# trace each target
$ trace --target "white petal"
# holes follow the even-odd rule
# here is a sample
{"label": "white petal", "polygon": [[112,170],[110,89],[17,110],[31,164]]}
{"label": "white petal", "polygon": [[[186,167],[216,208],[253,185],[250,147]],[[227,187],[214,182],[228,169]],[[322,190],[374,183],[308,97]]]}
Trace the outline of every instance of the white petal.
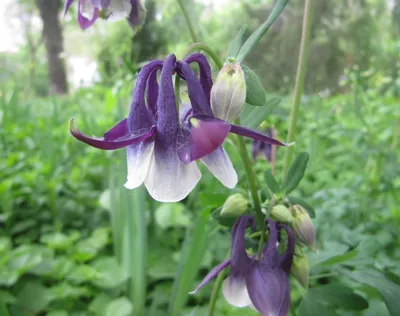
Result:
{"label": "white petal", "polygon": [[165,152],[158,151],[156,149],[151,162],[148,175],[145,180],[145,185],[150,195],[156,200],[162,202],[175,202],[180,201],[186,197],[194,188],[200,179],[201,177],[201,172],[195,162],[188,164],[183,164],[175,151]]}
{"label": "white petal", "polygon": [[252,303],[248,294],[247,288],[246,286],[245,279],[240,280],[236,280],[232,282],[230,277],[227,277],[223,282],[222,287],[222,291],[225,298],[228,303],[234,306],[239,307],[245,307],[251,305]]}
{"label": "white petal", "polygon": [[109,11],[109,15],[107,19],[109,21],[118,21],[128,17],[131,11],[132,6],[129,0],[111,0],[109,6],[107,10]]}
{"label": "white petal", "polygon": [[93,18],[94,8],[90,0],[80,0],[79,3],[80,6],[79,9],[83,17],[90,20]]}
{"label": "white petal", "polygon": [[238,177],[236,172],[229,157],[226,152],[222,147],[220,147],[210,154],[202,158],[201,160],[219,181],[225,186],[229,188],[234,188],[238,181]]}
{"label": "white petal", "polygon": [[133,189],[141,185],[144,181],[148,173],[149,168],[152,158],[154,150],[154,142],[139,142],[141,143],[134,144],[127,147],[127,160],[128,172],[127,181],[124,186],[128,189]]}

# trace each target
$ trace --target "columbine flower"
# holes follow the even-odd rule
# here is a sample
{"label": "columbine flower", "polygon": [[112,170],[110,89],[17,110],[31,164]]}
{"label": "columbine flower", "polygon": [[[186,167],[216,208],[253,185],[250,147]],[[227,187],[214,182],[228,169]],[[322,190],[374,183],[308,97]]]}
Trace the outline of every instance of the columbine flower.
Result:
{"label": "columbine flower", "polygon": [[[273,150],[272,145],[261,141],[256,140],[254,141],[253,142],[252,150],[252,154],[254,161],[258,156],[262,156],[266,158],[270,162],[272,162],[273,152]],[[274,131],[272,128],[268,128],[267,131],[267,135],[270,137],[274,137]]]}
{"label": "columbine flower", "polygon": [[[100,17],[110,21],[118,21],[127,18],[129,23],[132,25],[140,25],[143,20],[143,14],[144,10],[139,1],[140,0],[78,0],[78,22],[81,28],[86,29],[89,27]],[[64,15],[68,10],[74,1],[74,0],[66,0],[64,8]]]}
{"label": "columbine flower", "polygon": [[[226,267],[230,266],[230,276],[223,283],[222,289],[225,299],[232,305],[239,307],[244,307],[249,306],[254,308],[264,316],[286,316],[288,312],[290,304],[290,290],[288,276],[292,265],[294,250],[294,239],[293,234],[288,226],[276,223],[268,219],[269,233],[269,240],[263,251],[261,260],[248,256],[245,247],[245,229],[250,225],[255,229],[255,221],[253,217],[248,216],[244,216],[237,219],[232,229],[231,254],[231,258],[214,268],[203,280],[191,294],[194,294],[207,283],[214,278]],[[286,251],[280,255],[278,250],[280,230],[285,229],[288,239]]]}
{"label": "columbine flower", "polygon": [[[255,130],[236,125],[215,117],[210,105],[210,94],[212,85],[211,72],[207,59],[200,53],[190,55],[185,61],[177,61],[177,73],[186,80],[188,88],[188,92],[192,107],[191,111],[187,114],[183,123],[183,133],[180,138],[179,154],[182,161],[186,164],[199,159],[211,154],[222,157],[224,151],[221,146],[229,133],[234,133],[267,143],[280,146],[286,146],[286,144],[272,138],[264,135]],[[194,61],[199,64],[200,72],[200,82],[187,63]]]}

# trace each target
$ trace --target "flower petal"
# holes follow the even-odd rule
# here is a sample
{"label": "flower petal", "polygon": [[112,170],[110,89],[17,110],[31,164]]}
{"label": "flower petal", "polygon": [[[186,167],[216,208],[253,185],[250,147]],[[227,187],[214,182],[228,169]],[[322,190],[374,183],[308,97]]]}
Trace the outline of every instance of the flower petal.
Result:
{"label": "flower petal", "polygon": [[244,127],[232,124],[230,132],[233,133],[247,137],[267,143],[279,146],[288,146],[288,145],[277,140],[271,137],[269,137],[255,130],[254,130]]}
{"label": "flower petal", "polygon": [[63,16],[65,16],[70,7],[74,1],[75,0],[66,0],[64,6],[63,12]]}
{"label": "flower petal", "polygon": [[148,141],[130,145],[127,148],[127,164],[128,170],[127,181],[124,186],[128,189],[133,189],[140,186],[144,181],[148,173],[148,172],[154,149],[154,141]]}
{"label": "flower petal", "polygon": [[157,142],[156,144],[155,151],[150,166],[149,171],[144,183],[149,193],[152,197],[154,199],[161,202],[175,202],[183,200],[194,188],[202,176],[199,169],[195,162],[188,164],[183,164],[175,151],[168,148],[161,148]]}
{"label": "flower petal", "polygon": [[294,252],[295,244],[295,240],[294,235],[292,231],[289,226],[281,224],[278,224],[278,228],[283,229],[286,231],[288,240],[287,243],[287,247],[284,253],[279,256],[279,264],[282,269],[284,269],[287,274],[291,273],[290,272],[293,261]]}
{"label": "flower petal", "polygon": [[223,121],[217,120],[203,121],[193,117],[190,119],[191,127],[190,133],[187,138],[188,145],[184,146],[181,145],[178,149],[180,157],[185,164],[195,160],[202,158],[212,153],[222,145],[230,130],[230,124]]}
{"label": "flower petal", "polygon": [[200,72],[200,82],[204,93],[208,101],[210,102],[210,97],[211,91],[213,84],[210,64],[209,64],[207,59],[205,55],[201,53],[192,53],[184,60],[186,63],[191,64],[192,62],[196,62],[198,64]]}
{"label": "flower petal", "polygon": [[[103,138],[92,138],[85,135],[81,133],[79,129],[76,127],[74,119],[70,119],[69,128],[70,132],[74,137],[83,142],[93,147],[105,150],[113,150],[125,147],[132,144],[146,140],[152,137],[155,133],[156,127],[154,126],[148,129],[139,130],[134,133],[127,133],[121,137],[112,140]],[[118,126],[118,125],[112,129],[112,130]],[[114,132],[109,131],[113,134]]]}
{"label": "flower petal", "polygon": [[114,1],[110,1],[110,3],[107,9],[107,20],[112,22],[121,20],[129,16],[130,12],[131,12],[132,6],[130,0],[112,0]]}
{"label": "flower petal", "polygon": [[126,118],[122,120],[116,125],[107,132],[104,135],[104,139],[110,141],[115,140],[122,137],[127,134],[127,118]]}
{"label": "flower petal", "polygon": [[129,23],[132,27],[140,25],[144,22],[146,11],[142,5],[141,6],[140,0],[130,0],[131,4],[131,9],[130,13],[128,17],[128,21]]}
{"label": "flower petal", "polygon": [[245,275],[246,271],[251,264],[253,260],[247,255],[245,245],[245,230],[250,224],[254,230],[255,228],[255,221],[253,217],[249,216],[240,216],[236,221],[232,228],[231,237],[231,276],[234,275],[235,277],[241,275]]}
{"label": "flower petal", "polygon": [[155,69],[150,75],[147,82],[147,94],[146,92],[147,105],[150,110],[155,118],[157,118],[157,99],[158,95],[159,87],[157,79],[157,70],[159,69]]}
{"label": "flower petal", "polygon": [[244,278],[240,278],[232,279],[231,277],[227,277],[223,282],[222,287],[222,292],[227,302],[232,305],[238,307],[244,307],[249,306],[252,302],[249,296],[248,291],[246,286],[246,282]]}
{"label": "flower petal", "polygon": [[201,160],[219,181],[225,186],[229,188],[234,188],[238,181],[238,177],[236,172],[229,157],[226,152],[222,147],[220,147],[210,154],[203,157]]}
{"label": "flower petal", "polygon": [[230,260],[226,260],[215,267],[211,270],[199,284],[194,291],[193,291],[188,294],[195,294],[205,285],[211,280],[216,278],[220,272],[230,265]]}
{"label": "flower petal", "polygon": [[98,19],[99,13],[99,12],[98,8],[93,7],[89,0],[78,0],[78,22],[81,28],[84,30],[88,28]]}
{"label": "flower petal", "polygon": [[263,255],[262,262],[266,264],[271,267],[275,267],[278,263],[279,250],[278,247],[279,246],[278,241],[278,236],[277,225],[273,220],[269,219],[268,219],[265,224],[268,223],[269,233],[269,239],[266,245],[263,250]]}
{"label": "flower petal", "polygon": [[290,290],[288,276],[283,269],[278,268],[276,269],[272,269],[265,265],[261,264],[257,264],[247,273],[246,281],[248,293],[253,304],[260,313],[265,316],[287,316],[290,304]]}

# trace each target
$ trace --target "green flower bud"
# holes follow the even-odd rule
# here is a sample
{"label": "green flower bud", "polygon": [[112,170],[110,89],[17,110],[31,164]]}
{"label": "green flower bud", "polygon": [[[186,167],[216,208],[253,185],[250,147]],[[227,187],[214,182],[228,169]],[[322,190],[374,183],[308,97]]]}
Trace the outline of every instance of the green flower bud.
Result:
{"label": "green flower bud", "polygon": [[315,229],[310,217],[307,211],[300,205],[293,205],[290,209],[294,217],[294,221],[292,222],[292,226],[294,234],[297,240],[302,243],[311,248],[315,248]]}
{"label": "green flower bud", "polygon": [[214,115],[218,118],[231,122],[238,118],[246,99],[246,83],[244,73],[240,64],[226,63],[219,73],[211,91],[211,105]]}
{"label": "green flower bud", "polygon": [[226,216],[233,217],[240,216],[246,213],[248,208],[248,201],[242,194],[238,193],[235,194],[230,196],[229,196],[225,202],[220,213],[221,216]]}
{"label": "green flower bud", "polygon": [[291,212],[286,206],[282,205],[277,205],[272,208],[271,215],[272,219],[273,219],[279,222],[284,223],[290,224],[293,222],[294,218]]}
{"label": "green flower bud", "polygon": [[295,254],[293,260],[291,271],[293,275],[299,282],[304,288],[308,288],[309,272],[310,269],[308,260],[306,256],[302,253],[303,254]]}

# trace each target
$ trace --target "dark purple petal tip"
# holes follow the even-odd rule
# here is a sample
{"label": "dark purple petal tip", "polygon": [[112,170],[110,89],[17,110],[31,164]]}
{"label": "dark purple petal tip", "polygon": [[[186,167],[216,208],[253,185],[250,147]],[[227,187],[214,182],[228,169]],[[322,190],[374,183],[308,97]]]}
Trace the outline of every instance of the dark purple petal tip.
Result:
{"label": "dark purple petal tip", "polygon": [[121,125],[120,125],[123,121],[119,123],[108,132],[104,134],[109,136],[102,138],[89,137],[80,132],[80,130],[76,127],[74,119],[71,119],[69,123],[69,130],[72,135],[77,139],[93,147],[104,150],[116,150],[141,141],[147,140],[155,134],[156,129],[155,125],[149,129],[139,131],[133,134],[125,134],[120,137],[116,138],[119,134],[121,130]]}
{"label": "dark purple petal tip", "polygon": [[240,126],[232,124],[230,132],[233,133],[243,136],[251,138],[255,140],[262,141],[262,142],[274,145],[281,146],[289,146],[293,144],[287,144],[279,141],[271,137],[269,137],[255,130]]}

